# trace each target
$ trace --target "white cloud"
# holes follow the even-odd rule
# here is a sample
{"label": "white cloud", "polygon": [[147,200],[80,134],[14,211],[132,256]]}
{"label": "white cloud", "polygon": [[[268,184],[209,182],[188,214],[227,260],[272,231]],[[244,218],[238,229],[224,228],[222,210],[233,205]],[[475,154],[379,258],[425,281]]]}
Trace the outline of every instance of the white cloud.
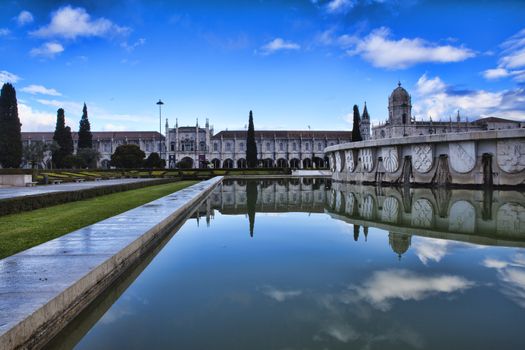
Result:
{"label": "white cloud", "polygon": [[138,40],[133,43],[129,44],[128,43],[127,41],[122,43],[121,44],[120,46],[129,52],[133,51],[135,49],[140,46],[144,45],[146,43],[146,39],[144,38],[139,38]]}
{"label": "white cloud", "polygon": [[0,28],[0,37],[2,36],[6,36],[10,34],[10,30],[6,28]]}
{"label": "white cloud", "polygon": [[18,110],[19,116],[22,126],[22,132],[35,131],[48,131],[53,130],[54,126],[56,122],[56,114],[39,110],[34,109],[30,106],[26,104],[19,101],[18,106]]}
{"label": "white cloud", "polygon": [[64,51],[64,48],[60,43],[56,42],[47,42],[38,47],[39,48],[34,48],[29,52],[33,56],[38,56],[52,58],[56,55]]}
{"label": "white cloud", "polygon": [[126,125],[108,123],[102,127],[103,132],[104,131],[125,131],[129,130]]}
{"label": "white cloud", "polygon": [[287,300],[301,295],[303,291],[297,290],[286,290],[278,289],[272,286],[266,286],[262,289],[262,293],[278,302],[282,302]]}
{"label": "white cloud", "polygon": [[287,50],[298,50],[300,49],[300,45],[296,43],[290,41],[286,41],[281,38],[276,38],[261,47],[261,52],[265,55],[269,55],[278,51]]}
{"label": "white cloud", "polygon": [[56,90],[51,88],[47,88],[41,85],[36,85],[32,84],[21,89],[21,91],[35,95],[38,94],[48,95],[53,96],[61,96],[62,94]]}
{"label": "white cloud", "polygon": [[356,4],[356,0],[331,0],[326,6],[327,11],[331,13],[336,13],[347,12],[353,8]]}
{"label": "white cloud", "polygon": [[80,116],[80,112],[81,112],[83,107],[83,103],[81,103],[73,101],[66,101],[42,99],[37,99],[37,103],[38,102],[43,105],[58,108],[63,108],[66,112],[66,114],[70,113],[74,114],[78,112]]}
{"label": "white cloud", "polygon": [[525,82],[525,56],[525,29],[523,29],[505,41],[501,46],[503,49],[498,63],[498,67],[492,69],[488,69],[482,72],[482,75],[488,80],[494,80],[508,77],[512,77],[516,81],[521,82]]}
{"label": "white cloud", "polygon": [[474,286],[474,283],[460,276],[448,275],[435,276],[419,275],[411,271],[400,269],[391,269],[376,272],[361,286],[355,288],[360,298],[366,300],[373,306],[383,311],[389,310],[391,306],[390,301],[394,299],[399,299],[404,301],[413,300],[418,301],[439,293],[446,293],[448,294],[468,289]]}
{"label": "white cloud", "polygon": [[337,323],[329,325],[326,329],[325,332],[332,337],[341,342],[346,343],[350,341],[354,341],[358,339],[360,335],[353,327],[345,323]]}
{"label": "white cloud", "polygon": [[430,116],[435,120],[447,121],[450,117],[455,116],[458,109],[460,110],[463,117],[467,117],[471,120],[483,117],[492,116],[517,120],[525,120],[525,88],[518,88],[511,90],[505,90],[493,92],[484,90],[456,90],[444,82],[438,77],[430,78],[425,74],[418,79],[416,86],[416,98],[413,107],[413,115],[418,119],[426,119]]}
{"label": "white cloud", "polygon": [[14,74],[4,70],[0,71],[0,83],[3,84],[8,82],[13,83],[15,83],[19,81],[20,79],[20,77]]}
{"label": "white cloud", "polygon": [[424,62],[440,63],[459,62],[475,56],[474,52],[467,48],[448,45],[438,45],[419,38],[410,39],[404,38],[396,40],[390,38],[391,34],[388,28],[382,27],[377,29],[358,41],[354,47],[346,52],[350,55],[358,55],[376,67],[392,69],[403,69]]}
{"label": "white cloud", "polygon": [[28,11],[24,10],[20,12],[20,13],[16,18],[16,20],[19,26],[23,26],[27,24],[32,23],[34,20],[33,15]]}
{"label": "white cloud", "polygon": [[52,14],[50,23],[46,26],[42,27],[35,31],[31,32],[32,35],[45,38],[52,37],[59,37],[67,39],[74,39],[78,37],[103,37],[118,34],[125,34],[129,32],[129,28],[119,26],[104,18],[92,19],[84,8],[74,8],[68,5],[60,8]]}
{"label": "white cloud", "polygon": [[511,261],[506,261],[490,258],[486,258],[482,263],[485,267],[497,270],[497,275],[501,283],[501,292],[518,305],[523,308],[525,308],[525,256],[522,254],[517,254],[509,260]]}

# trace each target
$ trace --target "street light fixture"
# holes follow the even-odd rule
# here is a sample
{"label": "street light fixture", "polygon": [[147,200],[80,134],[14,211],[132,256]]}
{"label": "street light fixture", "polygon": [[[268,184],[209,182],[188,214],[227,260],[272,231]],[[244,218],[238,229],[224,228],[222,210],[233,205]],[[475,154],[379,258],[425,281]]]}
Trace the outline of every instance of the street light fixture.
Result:
{"label": "street light fixture", "polygon": [[160,98],[159,101],[156,103],[159,107],[159,156],[162,160],[162,149],[161,144],[162,140],[161,138],[162,134],[161,125],[161,108],[164,103],[163,103]]}

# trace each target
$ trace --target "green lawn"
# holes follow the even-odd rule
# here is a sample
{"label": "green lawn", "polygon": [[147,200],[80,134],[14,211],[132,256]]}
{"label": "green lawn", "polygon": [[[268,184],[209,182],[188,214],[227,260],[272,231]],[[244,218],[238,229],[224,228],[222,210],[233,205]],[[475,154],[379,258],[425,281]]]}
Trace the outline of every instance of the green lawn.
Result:
{"label": "green lawn", "polygon": [[160,185],[147,187],[88,199],[6,216],[0,217],[0,259],[11,255],[91,224],[121,213],[189,186],[198,182],[196,181],[182,181]]}

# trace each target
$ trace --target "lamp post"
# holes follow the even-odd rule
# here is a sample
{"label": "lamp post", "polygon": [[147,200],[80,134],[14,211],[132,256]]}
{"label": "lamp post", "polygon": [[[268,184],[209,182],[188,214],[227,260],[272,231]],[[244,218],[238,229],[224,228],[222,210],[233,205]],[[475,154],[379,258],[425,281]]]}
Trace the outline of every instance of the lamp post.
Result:
{"label": "lamp post", "polygon": [[163,103],[160,98],[159,101],[156,103],[159,107],[159,156],[162,160],[162,149],[161,145],[162,141],[161,136],[162,136],[161,123],[161,108],[164,103]]}

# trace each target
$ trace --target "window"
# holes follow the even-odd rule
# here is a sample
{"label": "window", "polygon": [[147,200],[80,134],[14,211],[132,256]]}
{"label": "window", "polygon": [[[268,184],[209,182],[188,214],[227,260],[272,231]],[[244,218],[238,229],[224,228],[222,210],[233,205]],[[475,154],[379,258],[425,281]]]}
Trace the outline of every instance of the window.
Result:
{"label": "window", "polygon": [[321,151],[322,149],[322,144],[320,143],[318,143],[318,151]]}
{"label": "window", "polygon": [[218,151],[218,143],[214,143],[213,145],[213,149],[214,151]]}
{"label": "window", "polygon": [[170,146],[170,150],[173,151],[175,151],[175,144],[173,141]]}
{"label": "window", "polygon": [[282,142],[279,144],[279,150],[282,151],[284,150],[284,146]]}
{"label": "window", "polygon": [[309,149],[309,143],[306,143],[305,146],[306,151],[310,150]]}
{"label": "window", "polygon": [[297,144],[294,142],[293,141],[292,147],[293,151],[296,151],[297,149]]}
{"label": "window", "polygon": [[271,145],[268,141],[266,144],[266,150],[269,151],[271,150]]}
{"label": "window", "polygon": [[244,151],[244,144],[242,141],[239,145],[239,147],[240,151]]}
{"label": "window", "polygon": [[228,141],[226,144],[226,150],[227,152],[231,151],[231,145]]}

